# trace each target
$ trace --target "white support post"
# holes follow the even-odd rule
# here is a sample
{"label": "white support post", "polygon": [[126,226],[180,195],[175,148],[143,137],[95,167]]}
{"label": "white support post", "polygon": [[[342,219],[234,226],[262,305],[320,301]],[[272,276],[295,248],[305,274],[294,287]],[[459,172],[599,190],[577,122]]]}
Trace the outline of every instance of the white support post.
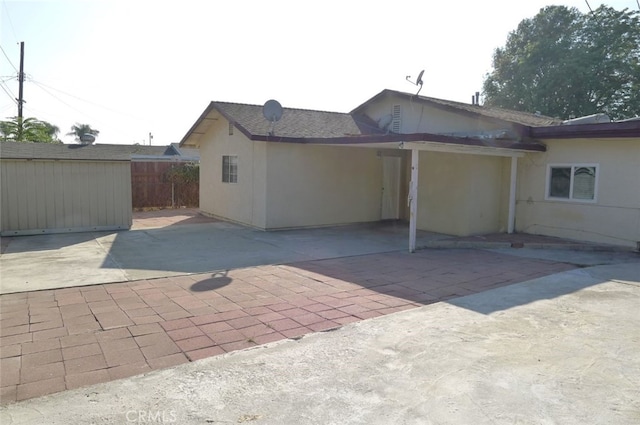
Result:
{"label": "white support post", "polygon": [[420,150],[412,149],[411,154],[411,178],[409,192],[410,222],[409,251],[411,253],[415,252],[416,241],[417,219],[418,177],[419,155]]}
{"label": "white support post", "polygon": [[510,235],[515,231],[515,216],[516,200],[517,166],[517,156],[511,156],[510,177],[509,203],[508,210],[508,224],[507,231]]}

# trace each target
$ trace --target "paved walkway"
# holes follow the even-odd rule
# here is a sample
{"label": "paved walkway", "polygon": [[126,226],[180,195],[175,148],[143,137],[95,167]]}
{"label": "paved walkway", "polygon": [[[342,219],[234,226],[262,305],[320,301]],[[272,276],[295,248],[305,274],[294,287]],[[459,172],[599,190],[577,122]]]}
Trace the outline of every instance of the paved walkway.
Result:
{"label": "paved walkway", "polygon": [[0,299],[1,315],[1,403],[5,404],[92,384],[123,378],[261,344],[339,327],[344,324],[391,313],[572,269],[571,265],[554,261],[522,258],[492,252],[471,250],[427,250],[412,254],[397,252],[237,269],[212,275],[204,274],[2,295]]}

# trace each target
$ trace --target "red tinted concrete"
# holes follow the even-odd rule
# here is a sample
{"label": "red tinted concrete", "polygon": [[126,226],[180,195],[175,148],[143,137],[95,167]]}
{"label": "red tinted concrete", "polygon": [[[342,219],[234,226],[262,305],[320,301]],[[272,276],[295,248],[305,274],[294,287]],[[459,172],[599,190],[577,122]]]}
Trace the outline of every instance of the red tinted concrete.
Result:
{"label": "red tinted concrete", "polygon": [[297,338],[311,332],[324,331],[354,322],[571,269],[571,264],[521,258],[476,250],[426,250],[413,254],[399,252],[239,269],[213,275],[205,274],[121,283],[4,295],[0,297],[0,335],[1,403],[5,404],[86,385],[118,379],[287,338]]}

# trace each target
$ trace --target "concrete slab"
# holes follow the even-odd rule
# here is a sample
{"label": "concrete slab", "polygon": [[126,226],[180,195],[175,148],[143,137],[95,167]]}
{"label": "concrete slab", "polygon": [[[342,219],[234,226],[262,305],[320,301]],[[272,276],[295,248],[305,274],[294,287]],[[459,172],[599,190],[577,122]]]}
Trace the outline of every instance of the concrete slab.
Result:
{"label": "concrete slab", "polygon": [[640,263],[636,262],[579,269],[348,325],[336,330],[219,356],[125,380],[68,391],[0,408],[0,419],[3,424],[134,423],[175,423],[186,424],[221,423],[292,424],[435,424],[592,423],[625,424],[640,422],[640,316],[636,313],[640,300]]}
{"label": "concrete slab", "polygon": [[524,258],[533,258],[570,263],[580,266],[589,266],[613,264],[636,261],[640,260],[640,252],[637,251],[580,249],[561,249],[547,248],[543,249],[529,248],[511,249],[513,248],[502,248],[498,249],[490,249],[490,251]]}
{"label": "concrete slab", "polygon": [[[146,279],[232,269],[243,267],[378,253],[408,249],[407,225],[391,223],[381,223],[326,228],[265,232],[225,222],[213,222],[125,231],[26,236],[10,238],[0,258],[0,294]],[[447,236],[419,231],[417,240],[422,243]]]}

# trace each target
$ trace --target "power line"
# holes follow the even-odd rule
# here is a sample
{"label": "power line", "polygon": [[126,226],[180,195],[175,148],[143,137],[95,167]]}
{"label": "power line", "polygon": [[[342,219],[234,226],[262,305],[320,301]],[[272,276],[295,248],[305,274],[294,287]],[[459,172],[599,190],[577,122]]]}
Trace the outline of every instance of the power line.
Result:
{"label": "power line", "polygon": [[86,113],[75,108],[52,93],[50,91],[40,84],[33,80],[31,80],[35,85],[55,99],[62,103],[71,109],[84,115],[90,118],[94,119],[94,117],[90,117],[91,116],[86,115]]}
{"label": "power line", "polygon": [[10,27],[14,37],[14,39],[17,43],[18,40],[18,36],[17,38],[16,34],[10,15],[9,11],[6,4],[6,0],[2,0],[2,5],[5,11],[7,19],[8,19]]}
{"label": "power line", "polygon": [[7,94],[14,103],[15,104],[17,105],[17,101],[15,97],[8,87],[5,87],[5,85],[3,82],[1,85],[0,83],[0,88]]}
{"label": "power line", "polygon": [[4,55],[7,60],[11,65],[16,72],[17,74],[18,72],[18,70],[12,62],[9,57],[5,51],[0,44],[0,49]]}
{"label": "power line", "polygon": [[33,77],[28,79],[35,84],[40,85],[43,90],[45,87],[65,95],[87,103],[101,108],[111,112],[126,116],[138,120],[143,120],[143,118],[139,117],[120,111],[107,107],[86,99],[81,98],[77,96],[51,86],[40,81],[36,81]]}

